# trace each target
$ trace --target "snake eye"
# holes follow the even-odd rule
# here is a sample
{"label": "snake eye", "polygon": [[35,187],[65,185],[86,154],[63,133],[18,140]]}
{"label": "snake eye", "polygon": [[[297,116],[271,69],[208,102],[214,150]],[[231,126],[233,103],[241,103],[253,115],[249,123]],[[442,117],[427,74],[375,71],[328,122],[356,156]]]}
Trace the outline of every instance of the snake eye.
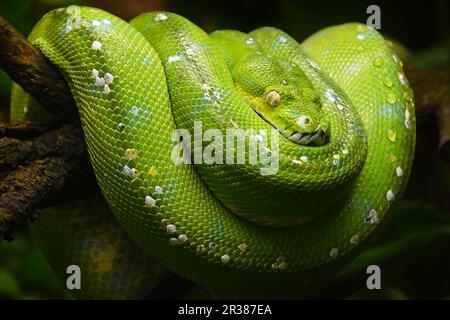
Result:
{"label": "snake eye", "polygon": [[304,116],[300,116],[297,120],[297,123],[299,127],[304,128],[310,123],[310,119],[308,117]]}
{"label": "snake eye", "polygon": [[277,106],[279,105],[281,101],[281,97],[279,93],[277,91],[273,90],[271,90],[267,95],[266,99],[268,104],[273,107]]}

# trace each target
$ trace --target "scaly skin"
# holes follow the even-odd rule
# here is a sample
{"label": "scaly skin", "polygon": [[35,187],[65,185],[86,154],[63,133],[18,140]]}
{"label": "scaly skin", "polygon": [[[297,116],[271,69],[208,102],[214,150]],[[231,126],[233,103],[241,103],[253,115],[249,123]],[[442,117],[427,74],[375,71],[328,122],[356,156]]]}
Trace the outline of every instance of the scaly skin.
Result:
{"label": "scaly skin", "polygon": [[[141,15],[129,23],[98,9],[69,7],[48,13],[36,26],[29,38],[62,71],[70,86],[77,104],[92,164],[101,189],[112,211],[126,231],[147,254],[158,262],[185,277],[206,286],[241,291],[278,294],[303,293],[313,291],[333,276],[333,272],[356,253],[361,243],[384,218],[393,201],[399,198],[405,187],[409,176],[415,141],[415,124],[413,98],[396,55],[376,31],[360,24],[347,24],[323,30],[309,38],[301,45],[282,31],[271,28],[260,28],[247,35],[233,31],[219,31],[210,36],[187,20],[172,13],[155,12]],[[184,166],[171,161],[173,131],[178,127],[194,132],[194,121],[202,121],[203,130],[216,129],[225,134],[226,129],[268,131],[270,152],[276,153],[270,129],[276,128],[279,139],[279,169],[275,175],[261,175],[261,165],[194,164]],[[98,70],[101,79],[107,72],[115,77],[108,87],[95,85],[93,69]],[[321,138],[313,137],[319,131]]]}

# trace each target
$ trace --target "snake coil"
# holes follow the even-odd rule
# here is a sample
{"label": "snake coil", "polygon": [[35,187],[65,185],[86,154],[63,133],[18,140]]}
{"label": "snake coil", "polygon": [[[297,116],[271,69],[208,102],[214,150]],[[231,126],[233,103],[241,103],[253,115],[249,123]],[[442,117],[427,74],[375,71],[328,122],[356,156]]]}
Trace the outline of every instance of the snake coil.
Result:
{"label": "snake coil", "polygon": [[[169,12],[154,12],[143,14],[128,23],[100,9],[73,6],[48,12],[28,37],[61,71],[69,85],[77,105],[92,165],[103,195],[120,225],[111,229],[109,238],[102,231],[107,223],[97,223],[94,211],[83,217],[62,219],[56,214],[43,216],[32,226],[43,240],[41,246],[53,255],[59,251],[60,257],[50,259],[62,273],[60,260],[97,265],[85,268],[92,273],[110,272],[119,265],[138,263],[136,248],[127,256],[120,245],[104,252],[95,246],[103,240],[120,242],[122,229],[134,240],[127,247],[139,247],[154,260],[184,277],[207,286],[254,292],[286,292],[311,290],[357,252],[360,244],[384,218],[393,201],[398,199],[406,186],[411,167],[415,142],[414,101],[399,59],[388,44],[377,31],[362,24],[350,23],[321,30],[300,44],[283,31],[273,28],[260,28],[248,34],[229,30],[208,34],[184,18]],[[203,129],[224,134],[228,127],[246,133],[247,138],[261,139],[261,132],[267,132],[268,145],[264,150],[270,155],[277,154],[276,174],[261,174],[267,163],[245,164],[198,163],[187,165],[172,162],[175,129],[184,129],[193,135],[199,121]],[[49,117],[16,85],[12,95],[14,117],[40,121]],[[124,276],[115,272],[110,278],[91,277],[96,286],[110,290],[115,284],[104,285],[105,280]],[[209,142],[203,135],[201,148]],[[107,222],[111,216],[98,214]],[[189,147],[194,154],[193,142]],[[246,160],[250,151],[245,149]]]}

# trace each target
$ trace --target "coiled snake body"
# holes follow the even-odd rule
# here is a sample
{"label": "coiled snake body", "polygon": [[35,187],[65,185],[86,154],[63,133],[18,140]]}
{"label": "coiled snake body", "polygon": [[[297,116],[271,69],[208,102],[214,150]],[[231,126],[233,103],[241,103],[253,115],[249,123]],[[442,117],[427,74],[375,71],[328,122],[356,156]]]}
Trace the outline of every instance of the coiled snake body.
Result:
{"label": "coiled snake body", "polygon": [[[362,24],[351,23],[325,29],[310,37],[300,45],[286,33],[274,28],[260,28],[248,34],[235,31],[218,31],[209,35],[184,18],[172,13],[154,12],[141,15],[128,23],[102,10],[86,7],[71,7],[50,12],[36,25],[29,38],[61,71],[70,86],[79,111],[91,161],[98,182],[111,210],[127,234],[153,259],[188,279],[212,287],[255,292],[285,292],[306,290],[327,278],[355,252],[361,243],[384,218],[393,201],[399,198],[408,180],[415,142],[415,125],[413,96],[402,70],[401,62],[378,32]],[[185,129],[195,137],[194,128],[200,121],[203,131],[213,129],[222,134],[229,128],[246,133],[247,140],[267,138],[266,154],[277,155],[277,170],[272,174],[262,174],[268,163],[244,164],[210,163],[182,164],[173,162],[174,129]],[[52,231],[72,228],[70,220],[55,222],[43,215],[33,227],[43,240],[43,247],[56,247],[70,260],[70,246],[63,241],[92,246],[101,231],[92,229],[91,239],[67,239],[71,231],[60,231],[60,240]],[[24,93],[15,86],[12,100],[16,118],[22,117]],[[32,110],[28,107],[26,116],[32,120]],[[128,263],[122,253],[122,266]]]}

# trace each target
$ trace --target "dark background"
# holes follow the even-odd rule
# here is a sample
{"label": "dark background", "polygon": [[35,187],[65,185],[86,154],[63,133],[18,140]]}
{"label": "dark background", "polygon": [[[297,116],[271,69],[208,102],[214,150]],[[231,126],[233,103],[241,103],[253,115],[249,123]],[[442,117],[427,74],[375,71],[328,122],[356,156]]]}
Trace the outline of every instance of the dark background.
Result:
{"label": "dark background", "polygon": [[[142,12],[154,10],[168,10],[183,15],[207,31],[230,28],[246,32],[265,25],[271,25],[283,29],[300,41],[321,28],[350,21],[367,22],[366,8],[373,3],[381,7],[381,32],[387,37],[397,40],[413,54],[409,63],[422,68],[439,68],[450,63],[450,4],[443,0],[415,2],[397,1],[298,1],[218,1],[144,0],[119,1],[19,0],[1,0],[0,13],[20,31],[26,35],[41,16],[51,9],[72,4],[96,6],[128,20]],[[432,120],[421,120],[418,124],[417,145],[413,171],[405,197],[393,210],[390,220],[385,223],[380,233],[371,242],[367,250],[340,273],[337,280],[328,287],[321,296],[327,298],[385,298],[389,299],[428,298],[449,299],[450,293],[450,166],[441,161],[437,153],[437,128]],[[39,251],[30,239],[27,229],[23,228],[17,232],[14,242],[0,242],[0,298],[13,299],[69,298],[53,275]],[[221,296],[204,288],[200,288],[175,277],[170,285],[173,298],[214,298]],[[365,267],[370,264],[379,264],[382,271],[382,290],[370,291],[365,288]],[[8,115],[10,80],[0,69],[0,120]],[[164,291],[159,297],[165,297]]]}

